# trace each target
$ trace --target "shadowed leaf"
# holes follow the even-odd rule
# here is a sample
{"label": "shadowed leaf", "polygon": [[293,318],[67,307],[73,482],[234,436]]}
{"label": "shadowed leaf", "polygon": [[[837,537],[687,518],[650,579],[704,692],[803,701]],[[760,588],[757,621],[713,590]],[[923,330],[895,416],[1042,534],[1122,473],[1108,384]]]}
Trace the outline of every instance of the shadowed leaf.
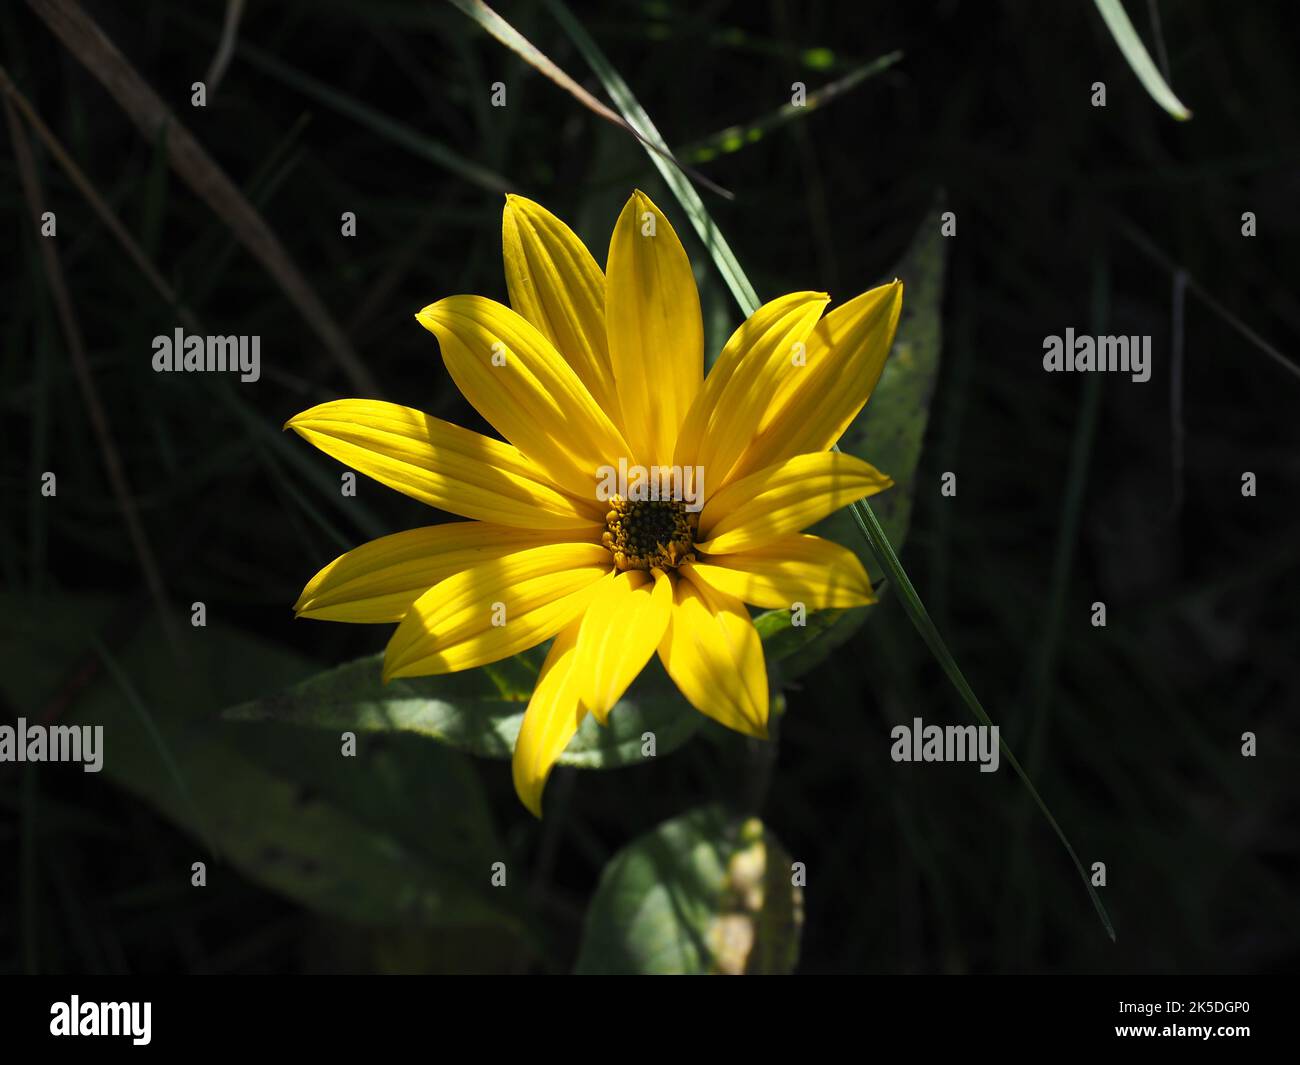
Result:
{"label": "shadowed leaf", "polygon": [[[374,655],[319,674],[281,694],[230,708],[223,716],[235,721],[267,721],[332,730],[416,733],[479,756],[509,759],[546,650],[540,647],[500,662],[457,673],[381,682],[382,655]],[[642,733],[654,732],[657,756],[685,744],[705,720],[684,701],[656,661],[652,662],[612,711],[606,728],[589,716],[558,760],[558,764],[597,770],[644,763]]]}
{"label": "shadowed leaf", "polygon": [[787,974],[797,965],[803,916],[802,889],[793,885],[791,858],[757,818],[735,818],[718,807],[705,807],[669,821],[632,842],[608,862],[588,911],[575,972],[587,975],[642,974]]}

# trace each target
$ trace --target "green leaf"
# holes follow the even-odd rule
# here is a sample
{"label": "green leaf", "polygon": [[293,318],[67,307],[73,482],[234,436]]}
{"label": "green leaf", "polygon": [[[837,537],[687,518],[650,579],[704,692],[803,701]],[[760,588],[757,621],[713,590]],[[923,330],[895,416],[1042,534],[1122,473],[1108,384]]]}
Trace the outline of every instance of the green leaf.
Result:
{"label": "green leaf", "polygon": [[[459,673],[381,682],[382,655],[370,656],[309,678],[288,691],[228,709],[223,716],[232,721],[265,721],[337,731],[417,733],[478,756],[509,759],[547,649],[543,646],[503,661]],[[609,726],[603,727],[589,715],[559,759],[558,764],[591,769],[605,769],[643,763],[642,734],[654,732],[658,756],[682,746],[705,720],[683,699],[656,661],[652,661],[610,714]]]}
{"label": "green leaf", "polygon": [[777,690],[790,680],[818,665],[837,647],[847,640],[866,618],[870,607],[859,607],[848,610],[829,610],[808,612],[802,625],[794,625],[792,613],[789,609],[768,610],[755,616],[754,623],[764,644],[764,656],[772,676],[772,687]]}
{"label": "green leaf", "polygon": [[588,911],[576,971],[580,974],[695,974],[718,973],[786,974],[796,966],[803,915],[802,889],[793,885],[791,858],[757,818],[741,819],[711,805],[669,821],[631,843],[608,862]]}
{"label": "green leaf", "polygon": [[[875,498],[875,507],[892,543],[900,549],[909,530],[916,474],[938,374],[942,341],[942,307],[947,244],[941,233],[940,207],[937,203],[921,224],[894,273],[905,283],[904,306],[893,348],[872,397],[841,438],[839,448],[864,459],[890,475],[896,484]],[[831,625],[819,618],[820,641],[806,640],[799,649],[789,640],[783,645],[781,677],[789,680],[820,664],[832,650],[847,641],[869,616],[869,608],[836,612]],[[881,576],[875,555],[863,540],[849,510],[841,510],[810,530],[857,552],[874,580]]]}
{"label": "green leaf", "polygon": [[[896,550],[901,549],[909,531],[916,475],[940,367],[942,343],[942,313],[948,240],[941,235],[941,200],[922,221],[894,274],[904,282],[903,309],[895,340],[881,377],[867,405],[839,440],[840,449],[870,462],[893,478],[896,486],[873,498],[873,507]],[[862,547],[846,511],[841,511],[814,529],[850,547]],[[859,550],[865,562],[872,562],[869,555]]]}
{"label": "green leaf", "polygon": [[1164,109],[1179,121],[1191,119],[1192,114],[1175,94],[1160,73],[1132,24],[1120,0],[1094,0],[1096,6],[1129,65],[1151,97]]}
{"label": "green leaf", "polygon": [[[224,723],[215,712],[222,702],[247,698],[251,685],[277,687],[302,677],[311,666],[294,655],[217,625],[182,629],[184,661],[173,659],[156,623],[147,623],[113,651],[103,648],[78,666],[78,653],[114,625],[107,604],[85,598],[32,600],[3,597],[0,601],[0,689],[19,714],[34,723],[52,703],[54,693],[72,690],[72,700],[59,723],[103,727],[103,774],[155,806],[164,816],[212,845],[195,849],[194,859],[206,862],[208,885],[219,885],[230,864],[250,878],[317,910],[359,923],[440,925],[475,924],[520,929],[524,918],[503,892],[490,887],[491,864],[504,857],[475,768],[456,751],[410,738],[358,737],[356,757],[342,757],[340,734]],[[80,678],[96,656],[104,665],[86,690],[68,689],[68,677]],[[174,871],[180,883],[191,879],[189,864]],[[78,766],[60,766],[54,772],[82,772]]]}

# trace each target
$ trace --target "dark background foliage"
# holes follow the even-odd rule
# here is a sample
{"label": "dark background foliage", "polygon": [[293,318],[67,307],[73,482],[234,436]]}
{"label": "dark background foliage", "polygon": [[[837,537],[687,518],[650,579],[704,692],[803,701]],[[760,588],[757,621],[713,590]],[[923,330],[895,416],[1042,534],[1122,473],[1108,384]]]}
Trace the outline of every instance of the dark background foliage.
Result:
{"label": "dark background foliage", "polygon": [[[888,730],[899,721],[964,722],[964,708],[889,595],[857,636],[793,689],[770,779],[744,744],[704,738],[644,769],[556,774],[543,826],[516,805],[504,762],[476,763],[507,850],[545,913],[545,961],[480,928],[432,936],[346,926],[287,901],[220,863],[206,892],[188,886],[202,843],[102,776],[0,764],[0,970],[16,972],[567,968],[575,954],[583,910],[605,860],[632,837],[705,800],[759,799],[766,822],[809,873],[801,972],[1254,972],[1293,968],[1297,958],[1297,598],[1300,384],[1233,321],[1295,358],[1300,28],[1290,3],[1127,3],[1138,30],[1154,48],[1153,5],[1174,86],[1196,115],[1177,124],[1141,90],[1091,3],[613,3],[574,6],[673,146],[774,112],[798,79],[813,89],[896,49],[903,59],[826,106],[700,166],[736,199],[705,198],[762,296],[811,287],[846,299],[888,273],[941,188],[959,223],[949,249],[943,356],[904,560],[967,675],[1087,863],[1105,861],[1117,943],[1107,940],[1066,857],[1010,772],[891,762]],[[250,200],[296,260],[386,398],[482,427],[451,385],[414,311],[450,292],[502,297],[499,184],[546,202],[603,254],[616,210],[636,184],[689,227],[639,149],[445,5],[266,1],[248,5],[232,65],[201,111],[188,100],[215,50],[224,4],[93,3],[85,8]],[[293,622],[289,608],[309,574],[348,545],[429,520],[417,504],[365,482],[355,506],[338,499],[336,466],[277,429],[291,413],[355,389],[278,286],[25,4],[0,10],[4,68],[209,332],[262,335],[263,380],[254,386],[151,372],[151,338],[180,324],[43,148],[35,159],[87,357],[179,627],[200,599],[213,619],[325,667],[382,648],[387,629]],[[90,597],[108,609],[96,631],[109,649],[156,620],[64,339],[11,151],[0,158],[5,215],[1,567],[14,639],[33,601],[76,615]],[[1152,381],[1042,373],[1042,338],[1068,328],[1153,336]],[[107,681],[88,643],[73,642],[39,663],[58,680],[4,713],[37,715]],[[502,2],[499,11],[580,81],[599,87],[543,5]],[[714,345],[738,315],[694,243]],[[394,136],[380,115],[483,170],[478,181]],[[233,656],[224,666],[254,693],[272,681]],[[38,494],[41,471],[59,471],[58,505]],[[488,106],[492,82],[506,82],[509,106]],[[359,217],[355,240],[338,234],[343,210]],[[1258,734],[1258,758],[1240,756],[1244,730]],[[957,497],[940,497],[942,472],[957,473]],[[1256,212],[1258,237],[1241,236],[1241,212]],[[1108,626],[1089,624],[1092,602],[1107,603]],[[1258,497],[1241,496],[1242,472],[1258,475]],[[1090,106],[1093,82],[1106,82],[1107,107]]]}

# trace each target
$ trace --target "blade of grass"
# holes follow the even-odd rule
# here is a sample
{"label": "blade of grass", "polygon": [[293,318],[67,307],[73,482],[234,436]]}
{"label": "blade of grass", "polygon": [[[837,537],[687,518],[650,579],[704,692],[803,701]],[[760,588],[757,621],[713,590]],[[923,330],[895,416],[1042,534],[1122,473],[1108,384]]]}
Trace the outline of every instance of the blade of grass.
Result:
{"label": "blade of grass", "polygon": [[1147,6],[1161,74],[1167,82],[1171,77],[1169,61],[1161,27],[1158,5],[1158,0],[1147,0]]}
{"label": "blade of grass", "polygon": [[[151,258],[140,246],[32,106],[0,66],[0,94],[17,109],[122,248],[152,286],[175,312],[186,329],[197,334],[206,334],[206,328],[163,277]],[[363,505],[344,506],[327,473],[309,463],[298,450],[287,445],[281,432],[267,426],[264,419],[254,413],[238,390],[220,389],[217,393],[245,423],[259,441],[257,453],[281,489],[297,496],[297,487],[289,482],[279,464],[270,460],[270,453],[261,442],[296,465],[300,474],[315,484],[322,495],[351,516],[359,528],[372,539],[385,531],[369,508]],[[332,538],[337,539],[337,533],[326,523]]]}
{"label": "blade of grass", "polygon": [[225,14],[219,44],[204,79],[209,93],[214,93],[227,68],[236,46],[239,23],[244,9],[244,0],[227,0]]}
{"label": "blade of grass", "polygon": [[[1070,578],[1073,571],[1088,475],[1101,405],[1102,388],[1100,375],[1090,375],[1083,386],[1070,456],[1045,609],[1036,652],[1027,676],[1028,698],[1021,701],[1031,707],[1025,763],[1036,772],[1042,767],[1042,755],[1056,708],[1052,696]],[[1104,251],[1093,258],[1091,327],[1095,335],[1105,334],[1109,318],[1110,280]],[[1015,817],[1009,876],[1015,883],[1027,858],[1026,836],[1031,809],[1022,806]],[[1022,898],[1009,918],[1015,920],[1026,939],[1037,927],[1036,920],[1022,920],[1027,909],[1037,918],[1037,896],[1030,902]]]}
{"label": "blade of grass", "polygon": [[[435,164],[479,187],[495,193],[504,194],[514,190],[514,185],[502,176],[461,156],[437,140],[300,71],[255,46],[244,42],[237,45],[238,54],[251,65],[338,113],[355,121],[380,137],[405,149],[415,156]],[[194,26],[189,18],[178,18],[184,25]]]}
{"label": "blade of grass", "polygon": [[594,113],[635,136],[648,151],[682,174],[688,173],[692,179],[727,199],[733,198],[730,193],[699,173],[684,167],[677,161],[661,138],[645,136],[626,116],[614,111],[582,87],[482,0],[449,0],[450,3],[473,20],[487,32],[556,84],[568,92]]}
{"label": "blade of grass", "polygon": [[1190,119],[1192,114],[1175,94],[1160,73],[1137,33],[1120,0],[1093,0],[1126,60],[1150,96],[1165,110],[1176,119],[1183,121]]}
{"label": "blade of grass", "polygon": [[1169,255],[1164,252],[1143,232],[1122,215],[1114,214],[1113,221],[1121,235],[1155,262],[1162,266],[1174,276],[1181,274],[1186,289],[1194,294],[1216,315],[1262,352],[1294,376],[1300,377],[1300,367],[1234,314]]}
{"label": "blade of grass", "polygon": [[26,975],[34,975],[40,972],[39,951],[39,930],[41,923],[39,907],[42,893],[39,888],[37,844],[39,838],[37,830],[38,764],[30,762],[23,767],[21,785],[21,802],[19,858],[20,906],[19,922],[23,971]]}
{"label": "blade of grass", "polygon": [[[22,116],[70,181],[80,192],[129,257],[154,288],[177,313],[186,329],[196,333],[201,331],[195,318],[154,265],[150,256],[131,235],[125,226],[32,105],[16,86],[4,68],[0,65],[0,90]],[[157,144],[161,150],[164,138],[161,133]]]}
{"label": "blade of grass", "polygon": [[[921,636],[976,719],[985,726],[990,728],[993,724],[929,616],[923,603],[897,557],[875,515],[864,502],[850,506],[851,513],[881,566],[896,585],[901,602]],[[999,732],[999,747],[1070,857],[1111,940],[1117,937],[1107,912],[1072,845],[1015,756]]]}
{"label": "blade of grass", "polygon": [[144,201],[142,207],[140,227],[140,242],[145,253],[151,259],[158,256],[169,191],[168,182],[170,171],[166,155],[166,127],[163,128],[156,143],[144,184]]}
{"label": "blade of grass", "polygon": [[678,148],[675,153],[679,158],[698,163],[710,161],[720,154],[730,154],[758,141],[768,133],[807,115],[844,95],[873,76],[883,72],[898,63],[905,54],[901,51],[894,51],[861,66],[843,77],[807,94],[804,104],[799,107],[789,102],[749,122],[732,126]]}
{"label": "blade of grass", "polygon": [[[107,413],[91,371],[82,333],[64,277],[55,240],[42,239],[39,243],[45,273],[63,331],[79,388],[95,435],[116,501],[168,642],[178,657],[183,654],[168,602],[166,590],[153,548],[140,516]],[[29,208],[34,231],[39,231],[44,210],[43,192],[28,139],[9,95],[3,94],[3,104],[23,192]]]}
{"label": "blade of grass", "polygon": [[155,143],[165,126],[168,131],[166,147],[171,166],[190,187],[227,224],[278,285],[313,330],[350,383],[365,397],[379,394],[378,385],[327,308],[264,218],[252,207],[231,180],[85,11],[73,0],[27,0],[34,11],[80,63],[99,81],[150,143]]}
{"label": "blade of grass", "polygon": [[[701,240],[708,250],[724,280],[746,317],[759,308],[759,299],[733,252],[713,221],[699,194],[678,168],[670,164],[657,152],[650,152],[650,159],[682,206]],[[649,140],[667,150],[666,143],[623,79],[608,61],[581,24],[560,0],[545,0],[546,5],[585,58],[642,142]]]}
{"label": "blade of grass", "polygon": [[[987,728],[993,724],[939,633],[870,506],[862,500],[848,508],[886,577],[897,586],[899,597],[914,626],[975,718]],[[758,298],[730,248],[717,235],[716,242],[705,235],[716,235],[716,228],[697,193],[676,171],[666,170],[657,153],[649,156],[694,223],[743,311],[748,315],[758,308]],[[545,1],[630,122],[637,124],[649,138],[664,142],[627,86],[583,28],[560,0]],[[1068,853],[1111,940],[1115,940],[1115,931],[1104,906],[1091,883],[1074,848],[1005,741],[1000,739],[1001,750]]]}
{"label": "blade of grass", "polygon": [[212,855],[219,858],[221,854],[208,830],[205,820],[190,788],[156,724],[152,715],[141,699],[135,687],[118,662],[97,635],[92,635],[92,648],[125,699],[138,716],[183,801],[190,809],[196,831]]}
{"label": "blade of grass", "polygon": [[[53,360],[54,342],[48,295],[44,285],[33,284],[31,305],[34,310],[32,326],[33,385],[31,451],[31,484],[39,483],[42,473],[50,469],[49,462],[52,434],[51,399],[54,386]],[[29,512],[29,576],[32,592],[39,594],[48,580],[46,565],[49,542],[49,509],[43,506],[32,506]],[[26,244],[33,252],[33,259],[39,258],[33,243],[39,238],[29,232]],[[32,274],[33,280],[40,268],[33,263]],[[8,350],[23,350],[16,345]],[[16,303],[22,305],[21,297]]]}

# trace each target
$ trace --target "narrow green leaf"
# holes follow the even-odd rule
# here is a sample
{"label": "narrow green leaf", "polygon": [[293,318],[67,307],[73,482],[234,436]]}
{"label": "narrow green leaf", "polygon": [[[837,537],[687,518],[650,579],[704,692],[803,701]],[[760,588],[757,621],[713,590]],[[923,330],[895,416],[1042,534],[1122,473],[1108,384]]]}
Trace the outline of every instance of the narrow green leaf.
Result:
{"label": "narrow green leaf", "polygon": [[[666,148],[650,142],[622,116],[591,94],[496,12],[483,0],[448,0],[451,4],[468,16],[491,35],[594,113],[629,133],[640,141],[649,151],[660,154],[666,162],[680,169],[680,165]],[[692,177],[723,196],[730,198],[730,194],[700,174],[692,172]]]}
{"label": "narrow green leaf", "polygon": [[[993,724],[943,640],[895,553],[878,519],[865,502],[852,504],[851,512],[889,579],[895,583],[903,606],[932,653],[978,722],[989,728]],[[1107,912],[1074,849],[1054,817],[1005,741],[999,737],[1000,748],[1069,855],[1110,938],[1115,940],[1115,932]]]}
{"label": "narrow green leaf", "polygon": [[[417,733],[478,756],[509,760],[547,648],[540,647],[497,663],[446,675],[381,682],[382,655],[373,655],[319,674],[282,693],[227,709],[223,716],[231,721],[264,721],[336,731]],[[683,699],[656,661],[651,663],[609,715],[609,725],[603,727],[590,715],[560,757],[558,764],[591,769],[605,769],[644,763],[642,734],[649,731],[655,734],[657,756],[676,749],[690,739],[705,720]]]}
{"label": "narrow green leaf", "polygon": [[708,250],[721,275],[747,317],[759,307],[758,297],[730,247],[714,222],[697,191],[680,169],[663,156],[671,151],[627,85],[580,23],[560,0],[546,0],[547,5],[594,71],[628,123],[634,128],[640,139],[655,149],[648,152],[649,157],[685,211],[701,241]]}
{"label": "narrow green leaf", "polygon": [[[462,156],[443,143],[298,70],[254,45],[241,40],[236,47],[237,53],[254,67],[368,129],[379,137],[385,139],[481,188],[503,194],[514,190],[513,184],[487,168]],[[172,12],[178,22],[190,29],[215,38],[210,27],[201,24],[181,11]]]}
{"label": "narrow green leaf", "polygon": [[787,974],[797,963],[803,915],[802,888],[792,886],[791,858],[757,818],[740,819],[716,807],[704,807],[664,823],[619,851],[607,864],[587,913],[576,972],[580,974]]}
{"label": "narrow green leaf", "polygon": [[787,103],[749,122],[732,126],[678,148],[674,154],[679,158],[692,163],[706,163],[721,155],[730,154],[760,141],[768,134],[789,123],[805,117],[855,88],[870,78],[883,72],[902,60],[904,52],[894,51],[858,67],[843,77],[808,93],[802,105]]}
{"label": "narrow green leaf", "polygon": [[166,151],[167,127],[163,126],[158,133],[145,182],[140,231],[140,245],[151,260],[157,257],[164,218],[166,213],[170,172]]}
{"label": "narrow green leaf", "polygon": [[[947,241],[941,234],[941,208],[938,202],[922,222],[893,274],[905,283],[904,306],[894,345],[871,399],[840,439],[840,448],[865,460],[892,476],[895,486],[876,498],[876,510],[895,550],[900,550],[909,530],[916,474],[937,379],[942,345],[942,317]],[[806,644],[801,653],[785,656],[780,676],[788,680],[818,665],[835,648],[844,643],[869,616],[869,608],[842,612],[826,630],[820,642]],[[875,554],[864,544],[856,523],[847,509],[828,517],[810,530],[856,551],[874,580],[881,575]]]}
{"label": "narrow green leaf", "polygon": [[781,688],[787,682],[819,665],[858,628],[867,616],[868,606],[846,610],[826,610],[809,612],[801,625],[795,625],[790,609],[775,609],[762,612],[753,619],[763,643],[765,660],[772,675],[772,688]]}
{"label": "narrow green leaf", "polygon": [[96,635],[92,639],[92,645],[96,654],[105,667],[114,684],[138,717],[139,721],[188,811],[190,823],[213,855],[220,855],[219,849],[204,825],[203,816],[188,786],[186,779],[152,717],[130,680],[116,660]]}
{"label": "narrow green leaf", "polygon": [[1181,121],[1190,119],[1192,114],[1174,93],[1160,73],[1146,48],[1139,37],[1120,0],[1094,0],[1098,10],[1128,63],[1150,96],[1165,110],[1175,118]]}

